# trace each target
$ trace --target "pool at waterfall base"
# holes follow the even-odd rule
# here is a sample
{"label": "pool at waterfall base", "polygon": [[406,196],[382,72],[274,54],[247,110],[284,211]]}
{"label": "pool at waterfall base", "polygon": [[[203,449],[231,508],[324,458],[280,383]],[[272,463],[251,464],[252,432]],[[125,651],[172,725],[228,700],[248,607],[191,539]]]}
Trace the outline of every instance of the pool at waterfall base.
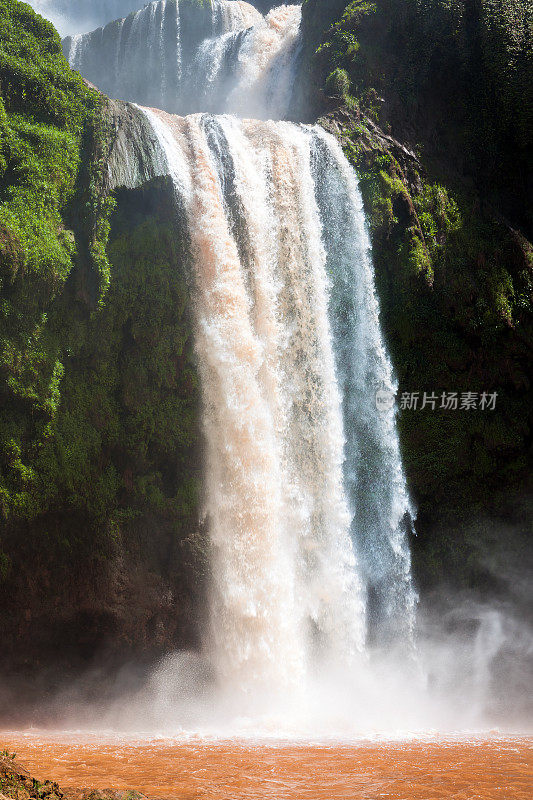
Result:
{"label": "pool at waterfall base", "polygon": [[120,791],[138,790],[149,797],[173,800],[361,800],[531,800],[533,785],[533,738],[498,734],[422,737],[401,740],[371,739],[348,742],[336,741],[315,742],[242,739],[214,739],[197,736],[140,739],[132,736],[54,733],[30,730],[22,732],[7,732],[2,735],[3,746],[16,753],[21,762],[40,780],[51,778],[58,781],[64,791],[89,787],[101,791],[107,788]]}

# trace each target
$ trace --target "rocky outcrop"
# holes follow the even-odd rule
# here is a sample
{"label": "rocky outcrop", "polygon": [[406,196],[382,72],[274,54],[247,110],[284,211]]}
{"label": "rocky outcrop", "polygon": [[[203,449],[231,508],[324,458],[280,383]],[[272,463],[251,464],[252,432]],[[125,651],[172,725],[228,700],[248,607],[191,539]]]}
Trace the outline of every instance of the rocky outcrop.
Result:
{"label": "rocky outcrop", "polygon": [[152,128],[143,112],[133,104],[110,100],[106,107],[106,119],[109,138],[109,152],[106,165],[106,189],[111,192],[120,187],[131,189],[139,188],[155,178],[168,174],[168,164]]}
{"label": "rocky outcrop", "polygon": [[4,750],[0,756],[0,800],[37,800],[60,800],[64,796],[57,783],[47,781],[41,784],[35,779],[31,777],[29,771],[21,764],[15,760],[15,756]]}

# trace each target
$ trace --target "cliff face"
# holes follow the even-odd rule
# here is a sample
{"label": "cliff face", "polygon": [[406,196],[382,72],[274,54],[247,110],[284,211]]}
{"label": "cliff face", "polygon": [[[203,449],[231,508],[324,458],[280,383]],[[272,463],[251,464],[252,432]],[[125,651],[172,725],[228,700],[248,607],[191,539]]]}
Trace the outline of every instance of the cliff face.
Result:
{"label": "cliff face", "polygon": [[3,547],[10,561],[2,590],[2,655],[8,665],[45,663],[51,659],[80,664],[103,651],[152,658],[169,649],[194,643],[203,580],[204,550],[197,514],[198,472],[197,383],[192,351],[185,255],[176,244],[172,194],[164,179],[158,179],[137,190],[117,189],[108,247],[112,278],[105,300],[91,313],[86,307],[83,273],[73,273],[65,294],[60,323],[69,342],[60,389],[60,405],[51,431],[32,464],[35,472],[34,502],[43,504],[34,516],[13,515],[4,524]]}
{"label": "cliff face", "polygon": [[[400,411],[399,424],[408,479],[419,510],[414,555],[418,581],[426,590],[442,580],[494,589],[497,575],[505,576],[505,557],[528,553],[527,506],[530,491],[532,409],[530,401],[533,333],[531,310],[533,257],[531,241],[533,68],[531,39],[533,8],[522,0],[510,3],[385,0],[328,3],[306,0],[304,7],[306,105],[325,115],[323,123],[341,137],[346,153],[358,170],[372,237],[383,324],[399,381],[399,394],[419,393],[419,408]],[[497,393],[496,411],[440,409],[442,393]],[[489,569],[487,555],[499,533],[506,538],[498,557]],[[421,409],[424,392],[436,397],[436,408]]]}
{"label": "cliff face", "polygon": [[100,651],[156,655],[159,651],[194,642],[203,581],[204,549],[198,523],[198,388],[192,349],[186,242],[177,240],[172,192],[143,126],[142,114],[125,105],[109,103],[67,68],[56,31],[21,3],[3,0],[0,4],[0,84],[2,88],[0,140],[0,269],[3,306],[0,331],[0,583],[2,666],[20,671],[26,665],[33,670],[53,658],[70,667]]}
{"label": "cliff face", "polygon": [[529,0],[512,0],[502,3],[491,0],[378,0],[374,4],[358,0],[323,4],[316,0],[306,0],[304,7],[304,29],[306,42],[327,96],[350,97],[354,103],[402,141],[419,146],[426,158],[434,158],[474,188],[485,204],[493,206],[531,239],[533,232],[533,160],[531,140],[533,117],[533,8]]}

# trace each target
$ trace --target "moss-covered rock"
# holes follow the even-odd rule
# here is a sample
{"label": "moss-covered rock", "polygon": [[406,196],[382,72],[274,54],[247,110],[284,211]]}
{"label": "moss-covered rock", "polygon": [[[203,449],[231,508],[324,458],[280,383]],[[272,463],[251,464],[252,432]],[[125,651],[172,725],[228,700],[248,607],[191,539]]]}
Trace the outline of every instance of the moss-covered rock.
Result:
{"label": "moss-covered rock", "polygon": [[[524,0],[508,4],[433,0],[357,0],[328,4],[307,0],[304,4],[304,29],[307,33],[306,66],[309,76],[307,101],[315,113],[328,112],[321,122],[341,138],[345,151],[358,172],[372,240],[383,325],[398,376],[400,393],[436,393],[437,410],[403,410],[398,420],[409,483],[419,510],[418,539],[412,544],[419,581],[428,586],[446,575],[466,584],[479,581],[480,538],[502,521],[530,490],[532,411],[530,400],[533,338],[532,303],[533,259],[530,190],[532,171],[532,127],[525,131],[533,110],[532,94],[523,81],[532,85],[531,44],[532,6]],[[498,392],[495,412],[439,409],[443,392]],[[332,76],[347,73],[351,90],[343,95],[332,83]]]}
{"label": "moss-covered rock", "polygon": [[326,81],[325,88],[329,96],[336,96],[346,101],[349,96],[351,85],[349,76],[346,70],[341,68],[336,68],[331,72]]}
{"label": "moss-covered rock", "polygon": [[[36,497],[38,478],[34,462],[52,433],[60,402],[60,386],[64,371],[64,347],[53,324],[58,305],[77,261],[83,262],[99,293],[104,293],[109,266],[105,254],[108,206],[96,190],[101,176],[102,99],[85,86],[80,77],[72,74],[63,58],[60,40],[52,25],[41,19],[27,5],[9,0],[1,0],[0,9],[0,147],[3,162],[0,177],[0,288],[2,300],[0,323],[0,517],[5,521],[30,518],[42,510]],[[69,207],[78,198],[76,221],[70,219]]]}
{"label": "moss-covered rock", "polygon": [[[43,663],[61,640],[66,664],[104,647],[151,652],[154,657],[166,647],[192,642],[196,634],[192,607],[202,591],[205,551],[198,524],[198,387],[192,347],[186,237],[176,236],[176,213],[171,185],[139,162],[136,175],[122,176],[110,167],[110,154],[126,144],[115,135],[117,114],[139,127],[141,114],[123,105],[110,103],[69,70],[53,27],[16,0],[0,0],[0,168],[0,295],[0,546],[1,660],[11,666]],[[114,191],[122,183],[132,188]]]}
{"label": "moss-covered rock", "polygon": [[513,0],[503,3],[492,0],[341,0],[331,3],[307,0],[303,4],[306,68],[313,75],[308,84],[308,100],[316,109],[321,103],[320,86],[327,97],[327,81],[335,70],[344,70],[350,78],[353,96],[358,106],[387,132],[392,131],[397,139],[422,147],[425,154],[453,165],[456,175],[473,182],[477,192],[530,238],[533,234],[531,187],[533,172],[532,140],[533,119],[533,6],[530,0]]}

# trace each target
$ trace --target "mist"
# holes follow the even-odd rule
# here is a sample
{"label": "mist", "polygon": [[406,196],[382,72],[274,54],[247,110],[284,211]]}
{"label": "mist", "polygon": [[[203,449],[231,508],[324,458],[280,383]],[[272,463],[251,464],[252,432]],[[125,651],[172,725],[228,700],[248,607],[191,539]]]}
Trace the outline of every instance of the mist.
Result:
{"label": "mist", "polygon": [[44,731],[72,731],[103,734],[107,731],[126,736],[186,738],[192,737],[323,740],[328,739],[357,740],[377,737],[397,739],[436,735],[531,733],[533,714],[533,627],[521,601],[531,601],[527,572],[512,571],[513,584],[520,586],[521,604],[511,595],[491,600],[473,591],[458,592],[442,586],[423,596],[418,611],[414,648],[396,647],[368,648],[366,653],[344,665],[316,661],[296,693],[224,685],[217,677],[217,668],[208,649],[169,653],[153,664],[134,659],[119,666],[100,653],[81,676],[58,681],[55,668],[29,679],[4,680],[0,694],[0,712],[4,728],[32,727]]}

